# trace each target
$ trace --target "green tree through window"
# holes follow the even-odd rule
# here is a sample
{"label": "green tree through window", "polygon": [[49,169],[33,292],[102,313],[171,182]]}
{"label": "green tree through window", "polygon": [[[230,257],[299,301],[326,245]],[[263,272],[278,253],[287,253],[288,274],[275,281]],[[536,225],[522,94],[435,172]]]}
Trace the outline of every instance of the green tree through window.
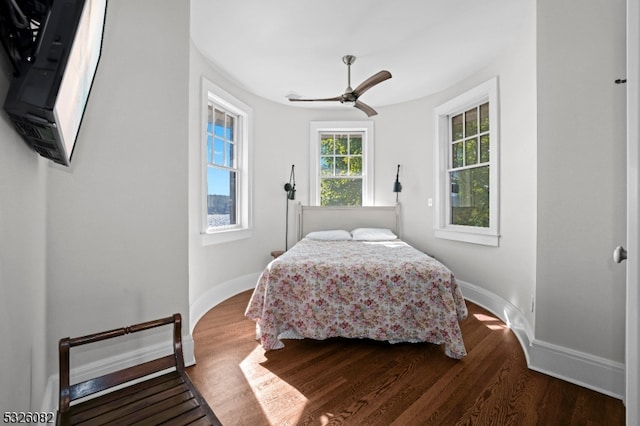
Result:
{"label": "green tree through window", "polygon": [[489,102],[483,104],[451,117],[451,148],[450,155],[451,169],[449,170],[451,186],[450,196],[451,214],[451,223],[455,225],[490,227],[490,176],[489,169],[490,153]]}
{"label": "green tree through window", "polygon": [[347,132],[345,133],[321,133],[320,138],[320,204],[324,206],[347,205],[347,206],[362,205],[363,193],[363,132]]}

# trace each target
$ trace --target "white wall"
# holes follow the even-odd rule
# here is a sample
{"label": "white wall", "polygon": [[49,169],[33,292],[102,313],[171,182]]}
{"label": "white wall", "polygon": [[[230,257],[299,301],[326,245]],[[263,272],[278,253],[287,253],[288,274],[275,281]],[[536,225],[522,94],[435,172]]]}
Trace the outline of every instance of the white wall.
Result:
{"label": "white wall", "polygon": [[47,315],[47,348],[49,373],[57,372],[57,339],[67,336],[76,336],[153,319],[179,312],[188,319],[187,171],[188,125],[189,2],[167,0],[109,0],[102,54],[70,169],[49,168],[47,199],[47,261],[48,292]]}
{"label": "white wall", "polygon": [[[46,382],[46,358],[49,354],[45,347],[46,300],[45,255],[46,187],[46,162],[36,155],[18,135],[3,113],[0,119],[0,340],[0,412],[38,410],[40,406]],[[4,99],[8,86],[8,76],[2,74],[0,78],[0,99]]]}
{"label": "white wall", "polygon": [[624,362],[624,268],[612,262],[612,249],[625,241],[625,86],[613,84],[616,78],[625,78],[625,0],[562,1],[539,0],[538,7],[538,199],[536,338],[618,362]]}

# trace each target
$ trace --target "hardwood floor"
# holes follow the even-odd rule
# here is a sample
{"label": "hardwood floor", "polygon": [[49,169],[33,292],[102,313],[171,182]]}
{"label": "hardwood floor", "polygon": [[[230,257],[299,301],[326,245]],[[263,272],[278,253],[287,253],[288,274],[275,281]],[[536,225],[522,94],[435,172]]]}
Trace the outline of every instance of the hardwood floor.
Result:
{"label": "hardwood floor", "polygon": [[323,425],[327,424],[372,425],[623,425],[625,412],[622,401],[527,369],[523,352],[514,334],[491,313],[467,301],[469,316],[461,324],[468,355],[459,361],[446,357],[441,347],[429,344],[391,344],[366,340],[331,339],[323,341],[305,340],[286,340],[284,349],[265,352],[255,339],[255,323],[243,316],[251,292],[247,291],[233,297],[212,309],[199,322],[194,331],[196,365],[188,368],[189,375],[224,425]]}

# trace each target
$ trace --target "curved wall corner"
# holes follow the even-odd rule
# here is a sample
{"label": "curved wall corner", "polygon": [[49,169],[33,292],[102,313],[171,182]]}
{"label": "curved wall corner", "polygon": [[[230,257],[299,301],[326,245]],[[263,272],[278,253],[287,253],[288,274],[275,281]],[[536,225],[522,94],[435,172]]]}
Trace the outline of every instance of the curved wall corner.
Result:
{"label": "curved wall corner", "polygon": [[457,280],[466,299],[486,309],[497,316],[513,331],[521,345],[529,368],[533,370],[604,394],[624,401],[625,377],[625,365],[620,363],[535,339],[534,333],[524,314],[514,305],[497,295],[483,288],[468,282]]}
{"label": "curved wall corner", "polygon": [[211,309],[220,303],[229,298],[244,291],[249,290],[254,288],[261,273],[259,272],[241,276],[215,286],[206,292],[193,303],[189,306],[189,326],[190,334],[192,334],[195,327],[199,320]]}

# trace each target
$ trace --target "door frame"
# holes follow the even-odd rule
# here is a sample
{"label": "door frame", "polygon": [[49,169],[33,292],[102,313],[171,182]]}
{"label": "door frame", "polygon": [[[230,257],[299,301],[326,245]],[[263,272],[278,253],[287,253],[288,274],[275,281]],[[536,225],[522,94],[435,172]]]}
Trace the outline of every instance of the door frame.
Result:
{"label": "door frame", "polygon": [[626,281],[626,304],[625,387],[626,425],[638,425],[640,421],[639,408],[640,404],[640,395],[638,381],[640,374],[640,361],[639,357],[640,347],[640,316],[638,310],[640,303],[639,274],[640,253],[639,244],[640,236],[638,222],[638,216],[640,209],[640,175],[638,171],[640,151],[639,147],[640,135],[640,0],[627,0],[627,183],[627,240],[626,245],[628,256],[626,263],[627,276]]}

